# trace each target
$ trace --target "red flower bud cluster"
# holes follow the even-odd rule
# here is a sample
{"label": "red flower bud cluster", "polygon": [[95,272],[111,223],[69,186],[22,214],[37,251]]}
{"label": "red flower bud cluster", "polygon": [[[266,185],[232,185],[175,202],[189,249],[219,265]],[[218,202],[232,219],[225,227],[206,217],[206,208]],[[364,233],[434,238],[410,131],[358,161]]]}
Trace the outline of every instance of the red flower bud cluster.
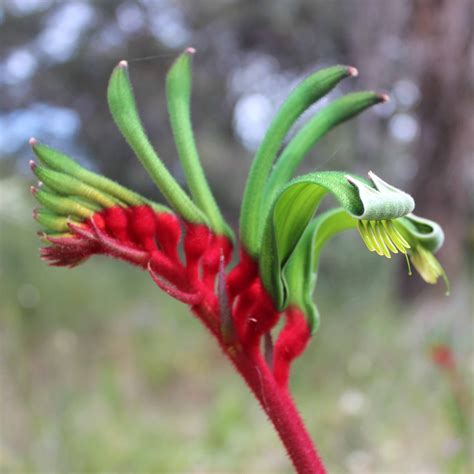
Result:
{"label": "red flower bud cluster", "polygon": [[[101,254],[124,260],[148,270],[155,283],[171,296],[191,306],[194,312],[217,337],[225,350],[231,346],[251,357],[260,357],[262,336],[270,333],[283,314],[276,309],[270,296],[263,286],[256,263],[243,249],[240,254],[240,262],[227,274],[224,269],[229,265],[232,255],[232,244],[226,236],[214,234],[208,227],[202,224],[183,223],[177,216],[169,212],[158,212],[148,205],[106,208],[80,223],[70,221],[68,234],[57,235],[41,234],[51,245],[41,249],[41,257],[51,265],[74,267],[92,255]],[[290,367],[293,360],[301,354],[309,341],[310,333],[304,314],[296,306],[286,310],[286,322],[277,339],[269,363],[278,384],[287,387]],[[230,335],[228,320],[224,335],[225,317],[230,315]],[[217,277],[225,279],[221,289]]]}

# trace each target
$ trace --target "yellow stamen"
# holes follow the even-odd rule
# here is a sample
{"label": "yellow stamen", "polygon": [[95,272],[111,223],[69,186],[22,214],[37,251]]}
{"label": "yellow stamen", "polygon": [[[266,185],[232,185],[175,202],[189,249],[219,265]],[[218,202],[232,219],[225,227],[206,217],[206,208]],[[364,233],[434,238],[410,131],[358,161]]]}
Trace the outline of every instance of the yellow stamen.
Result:
{"label": "yellow stamen", "polygon": [[406,254],[407,249],[411,247],[409,244],[403,237],[394,225],[392,221],[382,221],[385,228],[392,241],[396,246],[401,253]]}
{"label": "yellow stamen", "polygon": [[382,234],[382,228],[383,230],[382,224],[378,221],[371,221],[371,224],[374,231],[377,237],[378,242],[381,249],[385,257],[390,259],[392,257],[391,256],[390,252],[385,243],[384,238]]}
{"label": "yellow stamen", "polygon": [[367,223],[367,230],[372,239],[372,240],[374,244],[376,253],[381,256],[385,255],[384,254],[382,249],[379,243],[373,227],[371,224],[372,220]]}
{"label": "yellow stamen", "polygon": [[359,220],[357,223],[357,227],[360,235],[362,239],[367,247],[371,252],[375,251],[375,248],[366,230],[365,223],[365,221],[363,221]]}
{"label": "yellow stamen", "polygon": [[383,222],[379,223],[380,232],[383,238],[385,243],[392,253],[397,254],[398,250],[390,238],[390,237],[386,230],[385,225],[385,221],[381,221]]}

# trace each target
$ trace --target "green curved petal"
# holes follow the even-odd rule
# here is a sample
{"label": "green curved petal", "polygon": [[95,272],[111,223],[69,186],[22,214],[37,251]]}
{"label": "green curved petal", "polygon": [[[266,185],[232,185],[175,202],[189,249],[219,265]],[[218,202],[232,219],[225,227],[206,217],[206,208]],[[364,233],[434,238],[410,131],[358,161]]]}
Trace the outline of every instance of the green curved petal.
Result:
{"label": "green curved petal", "polygon": [[396,222],[397,227],[410,244],[414,247],[417,243],[421,243],[428,251],[435,253],[440,249],[444,242],[444,233],[440,225],[429,219],[423,218],[411,213]]}
{"label": "green curved petal", "polygon": [[414,202],[411,196],[389,185],[372,173],[369,174],[371,181],[367,182],[361,178],[334,171],[312,173],[298,178],[289,183],[281,192],[273,204],[270,214],[266,222],[259,261],[260,272],[264,285],[272,296],[278,309],[284,309],[287,304],[288,294],[282,272],[284,268],[309,224],[323,197],[330,192],[347,214],[357,219],[377,219],[392,220],[411,212],[414,206]]}

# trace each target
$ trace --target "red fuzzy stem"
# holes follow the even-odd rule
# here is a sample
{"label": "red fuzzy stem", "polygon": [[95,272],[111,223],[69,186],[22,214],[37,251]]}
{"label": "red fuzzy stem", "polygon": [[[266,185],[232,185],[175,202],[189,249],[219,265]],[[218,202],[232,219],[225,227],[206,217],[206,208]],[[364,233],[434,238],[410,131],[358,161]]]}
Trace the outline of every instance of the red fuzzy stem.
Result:
{"label": "red fuzzy stem", "polygon": [[273,424],[289,455],[297,472],[301,474],[322,474],[326,472],[322,461],[318,455],[299,413],[289,393],[277,384],[267,365],[261,359],[253,360],[254,365],[245,369],[245,379],[250,386],[250,382],[255,385],[254,393],[259,392],[259,400],[263,408]]}
{"label": "red fuzzy stem", "polygon": [[[322,474],[326,472],[323,463],[318,455],[299,413],[290,395],[286,389],[278,385],[272,373],[260,354],[243,352],[242,347],[228,346],[224,343],[218,332],[208,325],[211,332],[217,339],[223,351],[233,364],[259,402],[274,426],[289,455],[298,474]],[[200,305],[194,308],[195,314],[202,320],[209,320],[209,307],[205,308]]]}

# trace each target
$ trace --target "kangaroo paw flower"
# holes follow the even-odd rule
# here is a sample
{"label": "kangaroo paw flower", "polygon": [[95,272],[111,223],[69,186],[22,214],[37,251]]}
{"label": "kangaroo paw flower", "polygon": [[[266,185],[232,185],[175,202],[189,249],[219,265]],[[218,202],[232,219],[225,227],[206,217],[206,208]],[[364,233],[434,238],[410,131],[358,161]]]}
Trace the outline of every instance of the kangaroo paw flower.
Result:
{"label": "kangaroo paw flower", "polygon": [[[187,305],[213,335],[223,351],[246,382],[277,430],[298,472],[326,472],[289,394],[290,371],[293,363],[304,351],[319,325],[319,314],[312,297],[317,282],[319,258],[324,244],[339,232],[356,229],[369,251],[388,258],[399,253],[409,259],[425,281],[432,283],[443,277],[449,292],[449,281],[434,254],[443,244],[444,234],[436,223],[412,214],[415,204],[413,198],[370,172],[367,178],[336,171],[320,171],[293,178],[294,172],[312,147],[331,129],[375,105],[389,99],[386,95],[375,92],[357,92],[338,98],[321,109],[283,146],[289,131],[303,112],[333,89],[343,79],[357,77],[357,70],[349,66],[335,66],[315,72],[302,81],[283,103],[256,153],[245,187],[240,217],[238,258],[233,264],[233,252],[236,241],[233,231],[223,218],[202,168],[191,124],[191,57],[195,51],[189,47],[174,62],[166,78],[166,96],[171,128],[188,186],[189,196],[167,169],[142,125],[131,85],[127,61],[122,61],[114,68],[108,85],[107,98],[112,116],[122,135],[163,195],[168,205],[156,203],[111,180],[84,168],[68,156],[31,138],[30,143],[38,161],[30,161],[30,167],[40,184],[30,189],[39,206],[32,214],[42,229],[38,234],[46,246],[40,249],[40,257],[52,266],[75,267],[95,255],[104,255],[125,261],[146,270],[157,286],[170,296]],[[326,195],[337,200],[337,207],[320,213],[318,208]],[[278,322],[283,319],[283,326],[277,332]]]}

